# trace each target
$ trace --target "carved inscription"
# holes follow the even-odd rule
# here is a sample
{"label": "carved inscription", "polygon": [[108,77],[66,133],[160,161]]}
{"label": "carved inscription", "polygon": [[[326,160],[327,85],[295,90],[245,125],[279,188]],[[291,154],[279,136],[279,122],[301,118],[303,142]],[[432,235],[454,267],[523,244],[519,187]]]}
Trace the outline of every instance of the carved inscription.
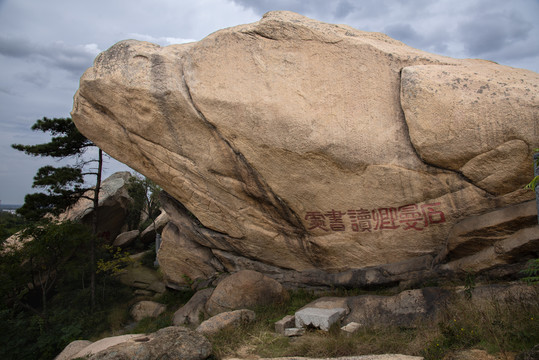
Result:
{"label": "carved inscription", "polygon": [[326,232],[350,231],[357,232],[369,232],[402,229],[403,230],[409,230],[422,231],[429,226],[446,222],[445,215],[439,208],[440,202],[435,203],[421,204],[409,204],[397,208],[393,207],[388,207],[373,209],[350,209],[345,211],[332,209],[329,211],[313,211],[307,212],[304,218],[307,221],[307,230],[314,230],[319,229]]}

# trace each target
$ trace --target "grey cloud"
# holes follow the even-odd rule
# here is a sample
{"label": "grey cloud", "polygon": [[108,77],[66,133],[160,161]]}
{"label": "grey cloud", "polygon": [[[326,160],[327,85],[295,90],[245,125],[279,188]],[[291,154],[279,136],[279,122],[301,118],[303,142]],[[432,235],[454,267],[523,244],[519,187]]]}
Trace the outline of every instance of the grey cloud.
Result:
{"label": "grey cloud", "polygon": [[325,8],[330,1],[323,0],[315,0],[311,1],[295,0],[258,0],[254,1],[250,0],[234,0],[232,1],[246,8],[250,8],[259,13],[264,13],[268,11],[275,10],[287,10],[296,12],[301,13],[310,12],[314,8]]}
{"label": "grey cloud", "polygon": [[[258,0],[254,1],[248,0],[231,0],[235,3],[245,8],[254,10],[256,12],[261,15],[262,14],[269,11],[280,10],[286,10],[295,12],[307,16],[316,17],[320,19],[340,19],[344,18],[352,13],[357,11],[358,7],[354,3],[347,0],[336,1],[318,0],[307,1],[301,0]],[[381,0],[369,0],[368,3],[374,3]]]}
{"label": "grey cloud", "polygon": [[50,83],[51,79],[50,73],[43,71],[31,71],[33,72],[23,73],[19,73],[16,77],[22,80],[30,83],[35,85],[39,87],[45,87]]}
{"label": "grey cloud", "polygon": [[416,31],[410,24],[400,23],[396,23],[398,24],[393,24],[385,27],[384,32],[388,35],[396,39],[408,44],[419,43],[424,40],[422,36],[416,32]]}
{"label": "grey cloud", "polygon": [[344,18],[355,12],[356,8],[355,5],[351,4],[349,1],[343,0],[345,1],[340,1],[336,8],[335,13],[335,17],[338,18]]}
{"label": "grey cloud", "polygon": [[197,41],[194,39],[188,39],[172,37],[154,37],[150,35],[134,33],[129,33],[128,36],[137,40],[146,41],[157,44],[162,46],[166,46],[174,44],[180,44],[192,42]]}
{"label": "grey cloud", "polygon": [[5,35],[0,35],[0,54],[7,56],[20,58],[22,57],[26,57],[32,54],[33,50],[33,47],[28,40],[23,39],[19,38],[10,38]]}
{"label": "grey cloud", "polygon": [[533,27],[532,24],[526,21],[518,14],[514,13],[500,13],[486,13],[483,17],[468,20],[460,23],[457,31],[460,39],[463,43],[465,50],[472,55],[477,56],[495,52],[515,42],[526,41]]}
{"label": "grey cloud", "polygon": [[63,69],[78,77],[92,64],[94,58],[99,52],[97,45],[93,44],[71,46],[61,42],[56,42],[45,45],[39,44],[23,38],[14,38],[4,35],[0,35],[0,54],[5,56],[29,60],[32,61],[44,62],[57,68]]}
{"label": "grey cloud", "polygon": [[12,96],[20,96],[17,93],[12,90],[2,87],[0,87],[0,94],[4,94]]}

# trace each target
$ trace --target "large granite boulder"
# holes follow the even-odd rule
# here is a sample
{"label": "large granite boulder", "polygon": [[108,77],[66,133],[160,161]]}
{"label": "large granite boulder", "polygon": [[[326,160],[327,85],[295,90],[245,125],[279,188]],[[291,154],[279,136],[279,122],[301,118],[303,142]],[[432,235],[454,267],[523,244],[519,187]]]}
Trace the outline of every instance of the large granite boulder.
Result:
{"label": "large granite boulder", "polygon": [[288,297],[288,293],[283,288],[281,284],[275,280],[258,272],[250,270],[242,270],[229,276],[220,282],[214,290],[206,303],[205,308],[208,314],[213,315],[228,311],[249,308],[253,309],[258,306],[283,303]]}
{"label": "large granite boulder", "polygon": [[[358,285],[403,279],[411,271],[427,271],[437,264],[454,260],[453,249],[462,255],[463,246],[446,241],[456,225],[467,218],[518,205],[533,198],[533,192],[521,189],[532,176],[532,152],[539,138],[539,74],[480,60],[461,60],[430,54],[407,46],[382,34],[365,32],[342,25],[325,24],[290,12],[270,12],[257,22],[215,32],[199,42],[165,47],[132,40],[120,42],[98,56],[82,77],[71,116],[81,132],[108,153],[155,181],[177,201],[179,219],[172,215],[158,256],[168,283],[186,285],[186,273],[207,278],[223,270],[255,269],[275,277],[285,271],[292,284],[313,280],[326,284],[336,282]],[[537,246],[510,246],[524,257],[537,250]],[[539,239],[539,229],[526,222],[521,226],[532,229],[526,238]],[[515,255],[495,260],[496,264],[512,262]],[[496,239],[490,238],[487,246],[495,246]]]}

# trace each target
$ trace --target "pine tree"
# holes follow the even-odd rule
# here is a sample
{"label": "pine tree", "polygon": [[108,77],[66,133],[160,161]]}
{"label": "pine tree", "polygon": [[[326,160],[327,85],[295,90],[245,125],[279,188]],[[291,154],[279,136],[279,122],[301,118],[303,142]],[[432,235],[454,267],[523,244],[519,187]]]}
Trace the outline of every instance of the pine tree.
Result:
{"label": "pine tree", "polygon": [[[47,143],[32,145],[12,144],[13,148],[32,156],[50,157],[60,159],[76,157],[76,165],[59,167],[47,166],[40,168],[34,178],[33,187],[45,190],[42,192],[26,195],[24,204],[17,212],[26,218],[36,221],[48,214],[57,215],[61,213],[81,198],[86,198],[91,200],[93,204],[92,230],[94,235],[91,240],[90,246],[91,284],[91,305],[95,307],[95,236],[97,232],[99,193],[101,186],[101,178],[103,162],[103,155],[102,150],[98,149],[98,159],[83,160],[82,156],[87,149],[96,145],[80,133],[70,118],[56,118],[50,119],[45,117],[32,125],[32,130],[48,133],[52,136],[51,141]],[[84,187],[84,175],[95,175],[96,181],[91,196],[86,195],[91,188]],[[97,169],[93,171],[83,172],[84,168],[93,163],[97,163]]]}

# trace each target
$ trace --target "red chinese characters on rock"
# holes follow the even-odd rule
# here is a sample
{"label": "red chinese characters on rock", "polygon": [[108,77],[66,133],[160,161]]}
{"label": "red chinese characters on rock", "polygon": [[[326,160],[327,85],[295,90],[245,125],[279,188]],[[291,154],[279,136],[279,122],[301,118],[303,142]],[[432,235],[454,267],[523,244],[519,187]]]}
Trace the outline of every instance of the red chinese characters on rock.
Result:
{"label": "red chinese characters on rock", "polygon": [[[362,208],[343,211],[333,209],[325,212],[319,211],[307,212],[304,219],[307,221],[307,229],[312,230],[319,229],[326,232],[335,231],[347,231],[347,225],[349,225],[352,232],[368,232],[400,229],[409,230],[422,231],[429,226],[446,222],[445,214],[439,208],[440,202],[435,203],[421,204],[409,204],[397,208],[393,207],[378,208],[371,210]],[[348,222],[343,221],[346,214]]]}

